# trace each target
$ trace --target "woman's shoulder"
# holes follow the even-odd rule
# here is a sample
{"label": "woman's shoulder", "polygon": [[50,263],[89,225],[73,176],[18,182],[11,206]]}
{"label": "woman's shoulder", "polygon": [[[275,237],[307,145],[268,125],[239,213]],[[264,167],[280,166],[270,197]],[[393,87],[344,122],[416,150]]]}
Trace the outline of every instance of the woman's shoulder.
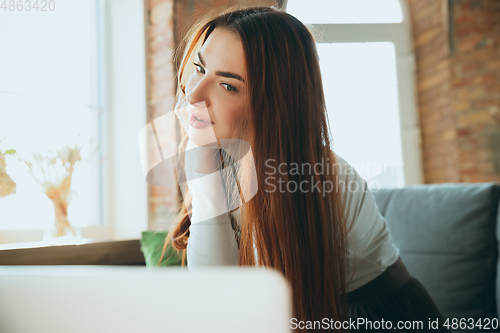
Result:
{"label": "woman's shoulder", "polygon": [[384,224],[382,218],[376,205],[375,200],[369,189],[366,181],[349,162],[337,153],[332,151],[333,158],[332,161],[332,168],[335,168],[335,178],[336,182],[335,187],[341,195],[346,216],[347,227],[350,232],[353,227],[363,234],[365,228],[369,228],[375,224]]}
{"label": "woman's shoulder", "polygon": [[356,194],[358,195],[368,190],[367,186],[367,182],[362,178],[355,168],[340,155],[336,151],[331,151],[331,156],[330,161],[332,165],[332,170],[335,170],[335,174],[338,182],[338,186],[340,190],[342,190],[343,194]]}

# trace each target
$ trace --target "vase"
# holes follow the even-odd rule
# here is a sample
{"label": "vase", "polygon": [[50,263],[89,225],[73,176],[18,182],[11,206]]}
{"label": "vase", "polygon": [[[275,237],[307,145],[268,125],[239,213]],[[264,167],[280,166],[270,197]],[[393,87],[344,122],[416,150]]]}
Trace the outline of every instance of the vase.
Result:
{"label": "vase", "polygon": [[65,241],[69,241],[77,239],[81,239],[81,233],[80,229],[76,227],[69,221],[67,211],[68,203],[58,198],[53,198],[55,199],[51,199],[54,207],[55,215],[54,224],[44,232],[43,239],[45,242],[50,241],[56,242]]}

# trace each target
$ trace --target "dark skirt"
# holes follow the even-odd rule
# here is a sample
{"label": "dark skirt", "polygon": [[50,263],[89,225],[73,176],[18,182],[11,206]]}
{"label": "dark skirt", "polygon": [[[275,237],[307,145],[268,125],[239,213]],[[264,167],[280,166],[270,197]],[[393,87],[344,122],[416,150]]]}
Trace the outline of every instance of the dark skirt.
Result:
{"label": "dark skirt", "polygon": [[356,327],[352,323],[350,332],[451,332],[443,326],[444,318],[424,286],[416,279],[410,275],[403,261],[399,258],[394,264],[387,268],[385,272],[373,280],[359,288],[347,294],[349,319],[351,323],[356,322]]}

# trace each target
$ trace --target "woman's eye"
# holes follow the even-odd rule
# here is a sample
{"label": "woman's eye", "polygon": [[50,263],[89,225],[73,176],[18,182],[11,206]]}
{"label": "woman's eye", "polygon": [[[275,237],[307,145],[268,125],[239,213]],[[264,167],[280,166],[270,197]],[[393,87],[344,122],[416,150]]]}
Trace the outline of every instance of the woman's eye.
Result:
{"label": "woman's eye", "polygon": [[199,64],[195,63],[194,64],[195,66],[197,71],[201,73],[205,74],[205,72],[203,68],[203,66],[202,68]]}
{"label": "woman's eye", "polygon": [[237,92],[237,89],[235,87],[225,83],[222,83],[222,84],[228,91],[233,92]]}

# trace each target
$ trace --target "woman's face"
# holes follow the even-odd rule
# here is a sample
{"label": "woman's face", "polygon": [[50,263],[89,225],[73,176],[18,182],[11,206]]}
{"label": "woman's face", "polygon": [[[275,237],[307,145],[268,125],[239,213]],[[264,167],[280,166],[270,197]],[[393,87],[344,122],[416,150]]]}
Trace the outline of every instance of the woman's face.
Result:
{"label": "woman's face", "polygon": [[214,142],[213,135],[217,140],[233,138],[233,130],[236,123],[244,116],[244,111],[248,104],[248,90],[243,46],[238,36],[234,33],[217,27],[209,36],[196,57],[195,64],[189,64],[195,67],[195,72],[189,79],[185,87],[186,99],[190,105],[189,126],[189,135],[192,141],[199,146]]}

